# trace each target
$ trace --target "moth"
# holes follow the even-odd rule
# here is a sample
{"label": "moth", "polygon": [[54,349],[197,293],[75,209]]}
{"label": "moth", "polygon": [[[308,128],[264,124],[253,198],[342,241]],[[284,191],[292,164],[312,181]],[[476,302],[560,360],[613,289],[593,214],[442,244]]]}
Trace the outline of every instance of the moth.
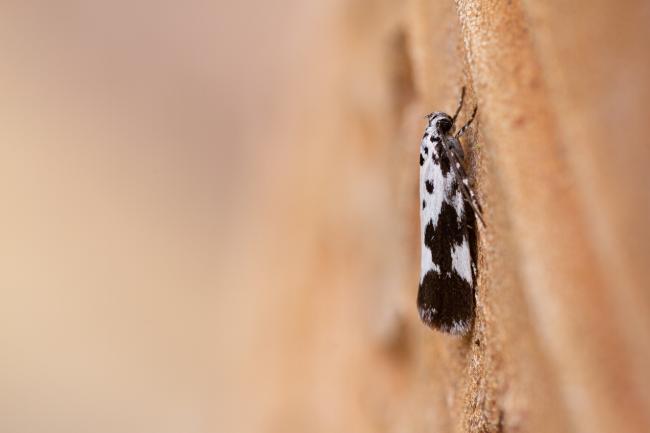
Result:
{"label": "moth", "polygon": [[426,116],[428,123],[420,146],[421,250],[421,270],[417,301],[420,318],[429,327],[457,335],[464,335],[470,330],[474,319],[475,297],[475,287],[477,274],[476,229],[476,216],[484,225],[481,206],[470,185],[464,166],[464,154],[460,139],[475,119],[478,107],[475,107],[467,123],[454,133],[456,121],[462,107],[465,95],[464,86],[457,109],[453,116],[440,112],[434,112]]}

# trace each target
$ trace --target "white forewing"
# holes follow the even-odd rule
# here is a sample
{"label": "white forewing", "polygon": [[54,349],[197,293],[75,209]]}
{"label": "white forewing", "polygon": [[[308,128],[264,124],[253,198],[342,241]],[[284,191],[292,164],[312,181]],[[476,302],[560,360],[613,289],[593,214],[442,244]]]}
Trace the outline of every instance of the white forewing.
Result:
{"label": "white forewing", "polygon": [[[422,239],[424,239],[424,230],[425,222],[431,221],[435,229],[437,225],[445,195],[447,179],[444,177],[440,166],[433,163],[430,154],[435,151],[432,145],[429,148],[429,154],[420,170],[420,193],[422,200],[426,203],[426,207],[420,211],[422,211],[421,217]],[[427,180],[433,184],[433,193],[427,192],[426,184]]]}

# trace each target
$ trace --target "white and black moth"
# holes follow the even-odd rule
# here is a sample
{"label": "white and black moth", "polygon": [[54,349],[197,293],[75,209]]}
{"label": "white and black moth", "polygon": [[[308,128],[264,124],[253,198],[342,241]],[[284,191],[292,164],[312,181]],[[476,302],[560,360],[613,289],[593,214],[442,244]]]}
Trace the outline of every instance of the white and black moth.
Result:
{"label": "white and black moth", "polygon": [[474,317],[475,300],[474,296],[477,270],[476,261],[476,216],[483,222],[481,206],[470,186],[464,166],[464,153],[459,140],[474,119],[477,111],[476,107],[467,123],[454,134],[456,119],[462,107],[465,91],[463,87],[458,108],[453,116],[440,112],[434,112],[426,116],[428,123],[420,146],[421,247],[421,270],[417,302],[419,314],[423,322],[432,328],[458,335],[466,334],[470,330]]}

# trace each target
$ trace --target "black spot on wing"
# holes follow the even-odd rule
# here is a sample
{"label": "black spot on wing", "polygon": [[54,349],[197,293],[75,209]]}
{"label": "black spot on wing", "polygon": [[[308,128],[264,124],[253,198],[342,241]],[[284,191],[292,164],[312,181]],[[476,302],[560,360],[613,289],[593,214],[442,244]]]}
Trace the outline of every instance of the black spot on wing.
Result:
{"label": "black spot on wing", "polygon": [[442,142],[437,142],[436,147],[436,151],[439,156],[439,161],[436,163],[439,165],[442,172],[442,175],[446,177],[449,172],[451,168],[449,159],[448,159],[446,151]]}
{"label": "black spot on wing", "polygon": [[431,157],[431,158],[434,164],[438,165],[439,164],[439,160],[438,153],[437,155],[433,148],[432,150]]}
{"label": "black spot on wing", "polygon": [[429,221],[425,229],[424,241],[425,247],[432,253],[432,262],[440,266],[442,271],[451,271],[451,251],[452,245],[460,245],[467,231],[466,222],[462,220],[459,222],[455,208],[443,200],[437,225],[434,229],[432,221]]}
{"label": "black spot on wing", "polygon": [[424,159],[422,155],[420,153],[420,165],[421,167],[424,163]]}
{"label": "black spot on wing", "polygon": [[422,202],[422,209],[424,210],[426,207],[426,202],[424,199]]}
{"label": "black spot on wing", "polygon": [[440,166],[443,176],[447,176],[450,170],[451,166],[444,147],[441,141],[437,137],[431,136],[430,139],[432,143],[434,143],[433,147],[431,150],[431,156],[432,160],[436,165]]}
{"label": "black spot on wing", "polygon": [[429,180],[426,180],[425,182],[425,186],[428,193],[431,194],[433,193],[433,189],[434,189],[433,183]]}

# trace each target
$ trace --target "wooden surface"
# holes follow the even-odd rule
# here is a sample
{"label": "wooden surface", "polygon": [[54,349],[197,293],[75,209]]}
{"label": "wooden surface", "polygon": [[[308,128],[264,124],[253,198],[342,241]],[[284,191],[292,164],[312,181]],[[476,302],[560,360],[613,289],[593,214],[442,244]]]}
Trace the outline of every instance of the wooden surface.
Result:
{"label": "wooden surface", "polygon": [[[358,2],[341,3],[316,39],[328,43],[311,61],[315,71],[308,82],[310,97],[297,100],[301,128],[290,132],[296,143],[281,166],[299,175],[282,186],[281,195],[297,187],[305,193],[288,212],[286,234],[296,236],[294,219],[311,221],[297,262],[305,274],[294,295],[297,300],[285,319],[301,332],[281,382],[296,387],[280,412],[305,430],[488,432],[511,431],[641,432],[650,428],[649,319],[648,231],[649,203],[647,117],[650,112],[650,58],[646,51],[648,8],[641,2],[480,2]],[[476,325],[471,336],[460,340],[428,330],[418,322],[414,304],[417,282],[417,146],[424,122],[421,116],[433,110],[452,111],[462,84],[469,86],[470,104],[479,104],[479,121],[469,141],[471,169],[486,208],[488,229],[480,232],[481,262]],[[296,362],[305,376],[296,381]]]}

